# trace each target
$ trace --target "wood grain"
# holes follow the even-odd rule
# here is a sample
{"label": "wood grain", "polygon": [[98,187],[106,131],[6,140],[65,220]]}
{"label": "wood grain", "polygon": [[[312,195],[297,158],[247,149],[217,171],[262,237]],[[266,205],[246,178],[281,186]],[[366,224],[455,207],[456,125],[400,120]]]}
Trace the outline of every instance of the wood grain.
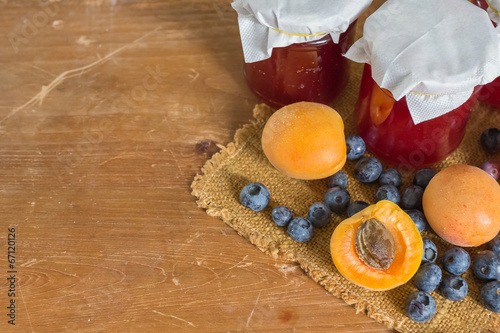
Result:
{"label": "wood grain", "polygon": [[[387,332],[384,327],[335,298],[310,279],[294,264],[275,259],[262,253],[218,219],[210,218],[196,206],[190,192],[190,183],[203,164],[217,149],[215,144],[229,144],[237,128],[250,120],[253,105],[258,102],[247,89],[242,74],[243,59],[236,18],[228,0],[118,1],[114,0],[52,1],[0,0],[0,195],[2,206],[0,225],[1,245],[0,266],[0,332],[166,332],[189,331],[214,332]],[[9,226],[16,228],[16,326],[8,325],[7,236]]]}

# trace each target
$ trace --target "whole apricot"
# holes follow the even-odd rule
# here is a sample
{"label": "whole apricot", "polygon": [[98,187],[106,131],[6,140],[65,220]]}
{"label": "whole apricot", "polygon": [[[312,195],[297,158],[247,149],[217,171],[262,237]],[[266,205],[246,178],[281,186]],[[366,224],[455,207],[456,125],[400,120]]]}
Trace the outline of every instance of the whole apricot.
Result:
{"label": "whole apricot", "polygon": [[346,150],[344,126],[341,116],[333,109],[323,104],[308,102],[300,102],[285,106],[274,113],[267,122],[264,128],[262,136],[262,145],[264,153],[272,165],[281,172],[290,177],[301,179],[320,179],[328,177],[340,170],[346,162]]}
{"label": "whole apricot", "polygon": [[439,172],[429,183],[424,193],[423,200],[423,208],[429,224],[438,235],[449,243],[459,246],[466,247],[479,246],[493,239],[500,230],[500,186],[489,174],[477,167],[466,165],[453,165]]}

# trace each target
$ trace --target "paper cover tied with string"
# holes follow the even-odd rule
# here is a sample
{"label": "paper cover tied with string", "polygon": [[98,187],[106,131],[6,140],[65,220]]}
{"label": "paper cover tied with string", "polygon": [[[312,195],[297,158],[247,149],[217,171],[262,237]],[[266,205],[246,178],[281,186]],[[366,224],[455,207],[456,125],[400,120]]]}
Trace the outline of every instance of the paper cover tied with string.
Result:
{"label": "paper cover tied with string", "polygon": [[489,83],[500,75],[500,35],[495,29],[485,11],[467,1],[459,0],[389,0],[365,21],[363,36],[347,52],[346,57],[354,61],[371,64],[373,80],[381,87],[390,91],[396,101],[405,97],[412,118],[415,124],[439,117],[457,108],[466,102],[472,95],[475,87]]}
{"label": "paper cover tied with string", "polygon": [[340,35],[348,29],[349,25],[359,17],[370,4],[372,0],[257,0],[237,0],[232,3],[232,7],[238,12],[238,20],[243,48],[245,63],[251,63],[267,59],[271,56],[273,48],[288,46],[295,43],[300,43],[318,40],[329,34],[334,42],[338,43]]}
{"label": "paper cover tied with string", "polygon": [[500,0],[486,0],[486,1],[488,5],[487,11],[492,21],[498,24],[500,24]]}

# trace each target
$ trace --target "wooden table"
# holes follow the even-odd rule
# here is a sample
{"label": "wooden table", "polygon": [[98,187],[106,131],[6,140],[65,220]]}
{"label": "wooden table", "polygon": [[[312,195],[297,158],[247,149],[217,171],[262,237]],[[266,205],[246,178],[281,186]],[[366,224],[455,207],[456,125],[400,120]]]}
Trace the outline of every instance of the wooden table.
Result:
{"label": "wooden table", "polygon": [[[206,160],[217,150],[216,144],[230,143],[236,130],[251,119],[253,106],[258,102],[245,85],[242,73],[243,58],[235,13],[230,6],[230,0],[129,0],[42,1],[0,0],[0,148],[1,248],[0,332],[165,332],[188,331],[213,332],[307,332],[384,332],[388,330],[328,293],[310,279],[293,263],[273,259],[258,250],[221,221],[210,217],[196,205],[190,191],[190,183]],[[9,257],[8,236],[15,233],[15,252]],[[8,323],[11,301],[15,301],[15,326]],[[13,288],[16,296],[8,297],[8,290]]]}

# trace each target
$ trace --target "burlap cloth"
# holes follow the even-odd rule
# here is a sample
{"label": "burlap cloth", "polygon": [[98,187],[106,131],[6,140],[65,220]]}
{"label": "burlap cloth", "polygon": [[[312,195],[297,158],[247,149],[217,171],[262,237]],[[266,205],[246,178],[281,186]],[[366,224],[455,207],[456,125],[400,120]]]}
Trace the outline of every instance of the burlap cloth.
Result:
{"label": "burlap cloth", "polygon": [[[201,174],[197,175],[192,184],[192,193],[197,199],[198,206],[204,208],[209,215],[221,218],[226,223],[262,251],[276,258],[283,258],[297,262],[312,279],[336,296],[353,305],[358,312],[362,312],[391,328],[403,332],[500,332],[500,316],[485,309],[481,304],[480,295],[481,287],[485,284],[473,276],[471,269],[462,275],[469,285],[469,292],[464,300],[456,302],[447,300],[437,291],[431,293],[437,304],[437,312],[431,320],[425,323],[414,322],[405,315],[404,302],[408,295],[416,290],[412,281],[391,291],[377,292],[366,290],[347,281],[337,271],[332,261],[329,248],[330,238],[335,228],[346,216],[335,216],[329,225],[321,229],[315,229],[313,238],[305,243],[297,243],[288,236],[285,229],[275,225],[271,218],[271,210],[280,204],[291,208],[295,216],[307,216],[308,207],[313,203],[322,201],[326,188],[325,181],[305,181],[292,179],[278,172],[266,159],[261,146],[262,129],[272,111],[264,105],[257,105],[254,110],[254,121],[237,131],[233,142],[224,147],[203,166]],[[479,166],[491,157],[484,153],[479,144],[480,133],[490,127],[500,127],[500,111],[478,103],[468,125],[466,137],[457,151],[444,162],[434,167],[437,171],[452,164],[463,163]],[[362,67],[355,63],[351,69],[351,80],[343,95],[332,105],[344,118],[346,134],[354,133],[352,117],[353,109],[358,96]],[[254,212],[239,204],[239,195],[242,188],[250,182],[259,182],[265,184],[271,192],[271,201],[267,208],[260,212]],[[349,177],[349,190],[352,201],[359,199],[374,204],[377,184],[362,184],[353,177],[354,162],[348,161],[343,169]],[[439,253],[438,262],[445,250],[452,246],[427,229],[422,235],[436,243]],[[410,185],[412,177],[411,172],[406,172],[404,187]],[[481,248],[468,249],[472,259]]]}

